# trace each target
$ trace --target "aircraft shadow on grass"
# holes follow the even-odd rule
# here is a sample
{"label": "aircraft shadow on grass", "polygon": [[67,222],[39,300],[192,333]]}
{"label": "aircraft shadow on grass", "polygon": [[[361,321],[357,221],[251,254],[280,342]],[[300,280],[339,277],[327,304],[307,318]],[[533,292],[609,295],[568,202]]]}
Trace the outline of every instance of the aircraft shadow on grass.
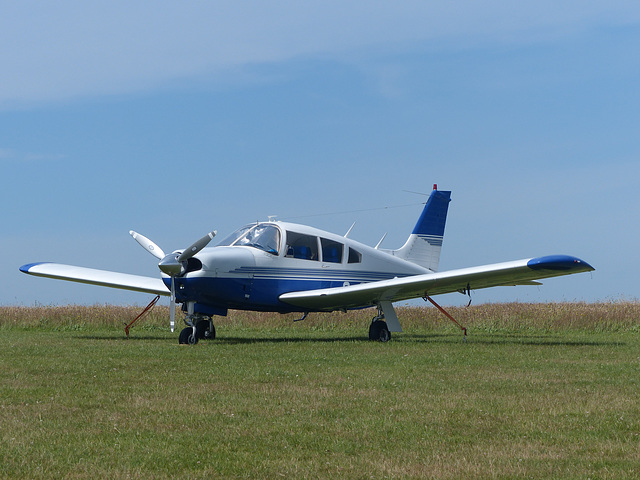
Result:
{"label": "aircraft shadow on grass", "polygon": [[[422,343],[427,344],[492,345],[514,345],[552,347],[563,346],[570,347],[621,346],[627,344],[622,341],[574,340],[568,340],[559,335],[503,334],[482,334],[463,337],[457,334],[416,334],[406,333],[397,339],[398,344],[409,344]],[[225,336],[217,337],[215,343],[203,341],[203,345],[222,345],[304,343],[310,344],[317,343],[323,344],[354,343],[369,342],[369,338],[364,336],[340,336],[321,338],[297,337],[249,337]],[[166,336],[141,333],[127,337],[122,337],[118,335],[76,335],[77,340],[86,340],[115,341],[121,340],[134,342],[147,341],[166,341]]]}
{"label": "aircraft shadow on grass", "polygon": [[460,335],[450,334],[435,334],[431,335],[413,334],[407,334],[402,337],[407,340],[413,339],[417,341],[423,340],[428,343],[466,343],[480,345],[498,345],[502,344],[507,345],[554,346],[569,346],[573,347],[592,346],[601,346],[624,345],[624,342],[612,341],[574,340],[568,340],[557,334],[551,335],[539,335],[525,334],[521,335],[510,333],[506,334],[502,333],[497,333],[487,334],[484,333],[466,336],[466,340],[461,340]]}

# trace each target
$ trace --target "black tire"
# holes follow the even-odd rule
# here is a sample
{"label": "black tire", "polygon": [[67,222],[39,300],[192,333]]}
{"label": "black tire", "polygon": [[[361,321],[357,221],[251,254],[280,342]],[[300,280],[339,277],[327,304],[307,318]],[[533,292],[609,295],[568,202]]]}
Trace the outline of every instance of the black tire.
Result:
{"label": "black tire", "polygon": [[380,320],[372,322],[369,331],[369,339],[375,341],[385,342],[389,341],[391,337],[391,333],[388,329],[386,322]]}
{"label": "black tire", "polygon": [[185,327],[181,332],[179,336],[179,344],[190,344],[192,345],[197,343],[198,341],[197,335],[193,336],[193,328],[191,327]]}
{"label": "black tire", "polygon": [[196,325],[196,335],[198,339],[214,340],[216,335],[215,328],[214,324],[209,320],[199,320]]}

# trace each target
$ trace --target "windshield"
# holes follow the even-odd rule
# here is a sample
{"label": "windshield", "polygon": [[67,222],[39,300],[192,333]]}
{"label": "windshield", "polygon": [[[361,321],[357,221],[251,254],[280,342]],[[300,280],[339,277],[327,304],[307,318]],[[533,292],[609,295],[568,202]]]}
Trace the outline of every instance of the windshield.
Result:
{"label": "windshield", "polygon": [[281,236],[279,228],[273,225],[264,224],[246,226],[241,228],[222,241],[218,246],[251,246],[265,251],[272,254],[277,255],[280,248],[280,240]]}
{"label": "windshield", "polygon": [[256,225],[249,225],[241,228],[237,230],[216,245],[219,246],[229,246],[233,244],[236,240],[242,236],[249,230]]}

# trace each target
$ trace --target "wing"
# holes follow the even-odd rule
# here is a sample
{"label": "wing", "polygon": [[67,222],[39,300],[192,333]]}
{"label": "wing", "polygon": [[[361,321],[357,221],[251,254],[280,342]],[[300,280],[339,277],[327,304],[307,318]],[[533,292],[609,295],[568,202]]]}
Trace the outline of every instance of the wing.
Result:
{"label": "wing", "polygon": [[32,275],[52,278],[109,287],[168,296],[171,294],[161,279],[157,278],[134,275],[89,268],[53,263],[34,263],[19,267],[22,272]]}
{"label": "wing", "polygon": [[333,310],[371,306],[384,301],[393,302],[416,298],[472,289],[478,289],[499,286],[528,285],[540,285],[534,280],[595,270],[591,265],[575,257],[563,255],[555,255],[448,271],[431,274],[424,274],[341,287],[286,293],[278,297],[281,301],[299,307],[315,310]]}

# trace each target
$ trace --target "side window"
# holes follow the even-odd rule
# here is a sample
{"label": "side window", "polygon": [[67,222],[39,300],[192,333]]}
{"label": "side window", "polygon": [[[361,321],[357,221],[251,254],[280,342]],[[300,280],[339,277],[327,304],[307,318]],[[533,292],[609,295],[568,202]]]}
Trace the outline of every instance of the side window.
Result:
{"label": "side window", "polygon": [[350,247],[349,250],[348,263],[361,263],[362,261],[362,254],[359,252]]}
{"label": "side window", "polygon": [[320,237],[322,249],[322,256],[323,262],[336,263],[340,263],[342,262],[344,246],[341,243]]}
{"label": "side window", "polygon": [[285,250],[285,257],[319,261],[317,237],[314,236],[301,234],[289,231],[287,234],[287,244]]}

